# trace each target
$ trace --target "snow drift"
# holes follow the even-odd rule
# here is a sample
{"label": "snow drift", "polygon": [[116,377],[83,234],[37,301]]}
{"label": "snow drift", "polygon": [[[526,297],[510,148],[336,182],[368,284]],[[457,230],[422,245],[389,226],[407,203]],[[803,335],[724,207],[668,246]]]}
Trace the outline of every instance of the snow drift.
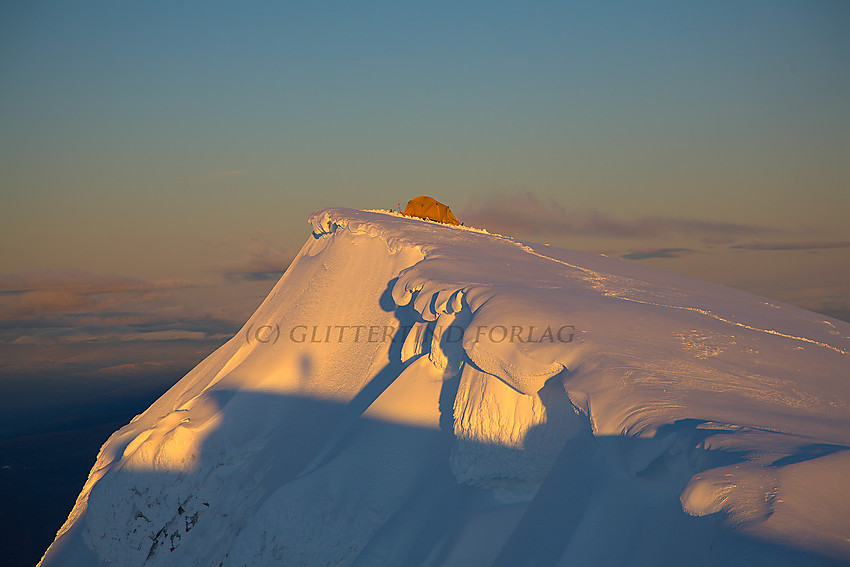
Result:
{"label": "snow drift", "polygon": [[534,565],[825,564],[850,559],[850,325],[741,292],[601,256],[523,243],[479,230],[447,226],[379,211],[324,209],[311,215],[313,232],[293,263],[244,328],[105,444],[74,507],[40,564],[45,566],[146,565]]}

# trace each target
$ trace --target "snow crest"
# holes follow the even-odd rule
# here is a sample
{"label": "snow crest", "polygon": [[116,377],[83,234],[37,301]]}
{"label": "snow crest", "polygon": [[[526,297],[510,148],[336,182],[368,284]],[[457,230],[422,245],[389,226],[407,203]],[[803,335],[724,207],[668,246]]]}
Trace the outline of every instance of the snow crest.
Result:
{"label": "snow crest", "polygon": [[725,565],[748,545],[768,545],[793,565],[797,547],[829,561],[850,559],[850,387],[850,325],[718,286],[595,255],[524,243],[478,229],[442,225],[387,212],[321,209],[309,217],[313,232],[285,274],[240,332],[105,443],[71,514],[42,560],[42,566],[81,566],[401,565],[630,564],[677,565],[697,557],[707,565]]}

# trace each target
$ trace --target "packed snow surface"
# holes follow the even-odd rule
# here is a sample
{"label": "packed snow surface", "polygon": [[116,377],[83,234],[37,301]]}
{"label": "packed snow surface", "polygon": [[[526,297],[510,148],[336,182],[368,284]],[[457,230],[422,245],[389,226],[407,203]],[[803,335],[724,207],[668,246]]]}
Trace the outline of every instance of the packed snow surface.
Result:
{"label": "packed snow surface", "polygon": [[448,226],[380,211],[322,209],[311,215],[312,234],[291,266],[241,331],[105,443],[71,514],[42,561],[43,566],[442,565],[828,565],[850,560],[850,324],[730,289],[598,255],[524,243],[480,230]]}

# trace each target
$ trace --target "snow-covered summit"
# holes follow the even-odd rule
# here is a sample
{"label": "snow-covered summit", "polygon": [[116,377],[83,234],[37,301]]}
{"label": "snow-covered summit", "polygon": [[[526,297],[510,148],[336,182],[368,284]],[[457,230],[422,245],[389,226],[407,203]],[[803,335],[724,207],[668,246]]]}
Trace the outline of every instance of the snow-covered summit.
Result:
{"label": "snow-covered summit", "polygon": [[606,257],[521,242],[481,230],[444,225],[384,212],[325,208],[310,216],[313,232],[292,265],[240,332],[106,442],[69,518],[41,565],[157,565],[676,565],[695,560],[711,565],[767,563],[810,564],[850,558],[850,324],[741,292]]}

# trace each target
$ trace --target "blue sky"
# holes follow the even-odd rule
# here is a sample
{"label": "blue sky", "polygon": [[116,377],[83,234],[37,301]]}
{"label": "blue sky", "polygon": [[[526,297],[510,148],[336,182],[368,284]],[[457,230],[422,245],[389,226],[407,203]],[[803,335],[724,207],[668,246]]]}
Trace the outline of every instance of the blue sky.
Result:
{"label": "blue sky", "polygon": [[145,348],[204,331],[209,341],[244,321],[309,234],[305,218],[319,207],[389,208],[423,193],[450,204],[460,219],[502,234],[625,257],[831,313],[846,313],[850,299],[850,104],[850,5],[843,1],[597,2],[275,2],[152,2],[130,4],[110,2],[5,2],[0,9],[0,194],[2,342],[47,343],[82,338],[95,344],[150,333]]}

